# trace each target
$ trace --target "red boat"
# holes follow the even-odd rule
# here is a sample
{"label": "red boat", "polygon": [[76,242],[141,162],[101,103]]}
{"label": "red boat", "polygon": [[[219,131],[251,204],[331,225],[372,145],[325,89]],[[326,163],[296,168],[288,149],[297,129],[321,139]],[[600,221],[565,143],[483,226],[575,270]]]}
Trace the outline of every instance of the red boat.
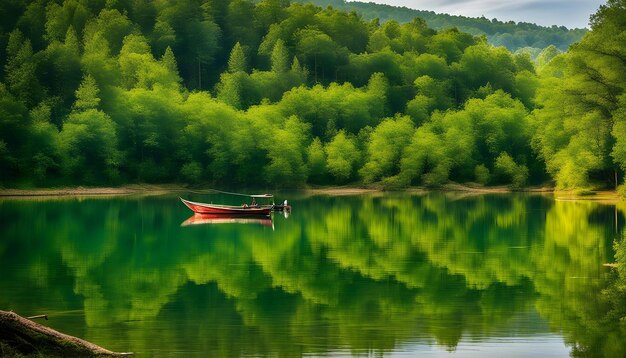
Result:
{"label": "red boat", "polygon": [[195,202],[190,201],[180,198],[181,201],[194,212],[198,214],[246,215],[262,215],[269,216],[273,207],[272,205],[265,206],[254,206],[245,204],[242,206],[211,204]]}

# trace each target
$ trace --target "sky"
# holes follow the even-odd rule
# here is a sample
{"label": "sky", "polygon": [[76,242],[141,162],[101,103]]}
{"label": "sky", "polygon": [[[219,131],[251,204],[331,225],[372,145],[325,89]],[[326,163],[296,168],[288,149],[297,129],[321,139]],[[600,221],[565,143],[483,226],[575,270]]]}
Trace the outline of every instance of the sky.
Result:
{"label": "sky", "polygon": [[439,13],[444,13],[474,17],[484,16],[489,19],[496,18],[502,21],[529,22],[544,26],[561,25],[571,28],[588,28],[589,16],[597,11],[600,5],[605,4],[607,0],[359,0],[365,2],[373,2],[422,10],[430,10]]}

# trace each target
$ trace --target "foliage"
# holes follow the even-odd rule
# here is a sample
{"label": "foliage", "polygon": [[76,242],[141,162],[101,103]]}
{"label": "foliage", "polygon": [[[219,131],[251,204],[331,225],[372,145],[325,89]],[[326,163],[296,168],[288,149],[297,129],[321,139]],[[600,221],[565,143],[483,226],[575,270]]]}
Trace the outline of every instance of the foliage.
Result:
{"label": "foliage", "polygon": [[523,48],[529,48],[542,49],[552,45],[564,52],[573,43],[577,42],[587,31],[586,29],[568,29],[562,26],[545,27],[530,23],[516,23],[512,21],[503,22],[496,19],[488,19],[484,17],[477,18],[437,13],[430,11],[410,9],[406,7],[393,6],[361,1],[329,0],[293,0],[304,3],[313,3],[322,7],[330,6],[346,11],[355,11],[366,19],[376,19],[381,22],[397,21],[403,23],[411,22],[414,18],[419,17],[431,28],[439,30],[455,27],[465,32],[478,36],[485,35],[494,46],[503,46],[513,51]]}
{"label": "foliage", "polygon": [[[0,62],[5,70],[0,78],[0,184],[5,185],[34,185],[182,181],[241,185],[263,183],[279,186],[359,182],[399,187],[414,184],[439,185],[451,180],[518,186],[546,181],[548,173],[560,187],[587,187],[592,182],[608,186],[622,181],[626,165],[626,125],[624,83],[623,8],[618,0],[609,2],[592,18],[592,30],[566,54],[562,45],[526,48],[513,54],[503,47],[492,47],[485,38],[447,26],[429,28],[430,17],[367,22],[357,13],[340,10],[347,6],[367,6],[338,0],[326,8],[280,0],[181,1],[177,2],[121,1],[93,2],[66,0],[47,4],[36,0],[1,11]],[[516,24],[533,46],[541,40],[530,35],[535,29],[557,37],[578,32]],[[511,24],[475,19],[486,32],[510,28]],[[448,17],[462,23],[464,18]]]}
{"label": "foliage", "polygon": [[577,188],[590,186],[599,178],[602,185],[618,186],[614,178],[624,171],[624,117],[626,81],[626,48],[623,41],[626,35],[626,25],[623,21],[626,11],[623,1],[609,1],[592,18],[592,31],[567,53],[553,58],[542,71],[544,75],[537,95],[538,107],[533,113],[536,130],[533,140],[533,144],[546,164],[548,170],[560,188]]}

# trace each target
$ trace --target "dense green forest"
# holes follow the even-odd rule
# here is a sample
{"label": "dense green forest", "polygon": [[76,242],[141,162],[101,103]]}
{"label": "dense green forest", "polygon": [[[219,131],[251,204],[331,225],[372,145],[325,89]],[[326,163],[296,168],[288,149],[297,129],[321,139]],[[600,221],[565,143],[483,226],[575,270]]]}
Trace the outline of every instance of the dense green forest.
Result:
{"label": "dense green forest", "polygon": [[613,187],[626,170],[626,0],[611,0],[591,17],[591,31],[562,55],[554,45],[545,49],[535,65],[527,53],[512,54],[506,48],[489,45],[485,39],[453,29],[435,31],[418,17],[407,23],[366,21],[356,13],[280,0],[190,0],[184,1],[112,0],[10,1],[0,3],[0,64],[4,70],[0,85],[0,183],[4,186],[96,185],[135,182],[181,182],[232,185],[248,184],[293,187],[309,184],[381,183],[389,188],[411,185],[437,186],[450,181],[523,186],[553,180],[559,188]]}
{"label": "dense green forest", "polygon": [[477,36],[485,35],[490,43],[496,46],[504,46],[513,51],[522,50],[537,55],[546,47],[553,45],[562,51],[566,51],[571,44],[579,41],[587,31],[586,29],[568,29],[563,26],[554,25],[550,27],[541,26],[531,23],[516,23],[512,21],[503,22],[496,19],[477,18],[437,13],[431,11],[419,10],[402,7],[358,1],[332,0],[293,0],[302,3],[312,3],[322,7],[332,6],[337,9],[348,11],[355,11],[367,20],[379,19],[380,23],[390,20],[395,20],[401,23],[406,23],[417,17],[424,19],[429,27],[438,30],[443,30],[454,27],[460,30]]}

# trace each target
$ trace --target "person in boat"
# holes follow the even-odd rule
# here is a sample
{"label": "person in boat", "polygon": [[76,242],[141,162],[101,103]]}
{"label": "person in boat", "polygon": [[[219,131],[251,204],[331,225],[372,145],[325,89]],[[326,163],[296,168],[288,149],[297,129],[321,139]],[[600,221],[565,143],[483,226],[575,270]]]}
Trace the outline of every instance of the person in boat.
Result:
{"label": "person in boat", "polygon": [[257,207],[258,205],[255,198],[253,196],[252,200],[251,207]]}

